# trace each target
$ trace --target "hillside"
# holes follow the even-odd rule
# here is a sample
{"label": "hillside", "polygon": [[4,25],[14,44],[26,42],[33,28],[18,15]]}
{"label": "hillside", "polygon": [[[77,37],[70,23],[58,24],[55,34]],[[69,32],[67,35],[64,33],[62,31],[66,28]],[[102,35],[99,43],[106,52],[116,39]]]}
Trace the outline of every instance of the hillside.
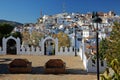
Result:
{"label": "hillside", "polygon": [[3,23],[12,24],[10,25],[17,26],[22,26],[23,24],[18,22],[5,20],[1,19],[0,20],[0,24]]}

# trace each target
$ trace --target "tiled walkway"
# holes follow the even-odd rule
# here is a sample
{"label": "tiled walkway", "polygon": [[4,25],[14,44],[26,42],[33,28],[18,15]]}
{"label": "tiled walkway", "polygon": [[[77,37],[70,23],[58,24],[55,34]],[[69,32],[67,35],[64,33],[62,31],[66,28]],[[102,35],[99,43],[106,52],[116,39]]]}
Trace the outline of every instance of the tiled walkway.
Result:
{"label": "tiled walkway", "polygon": [[[72,56],[39,56],[23,55],[3,55],[5,56],[0,56],[0,80],[96,80],[96,75],[94,74],[88,74],[84,69],[83,63],[82,62],[79,56],[76,57]],[[32,71],[31,73],[23,74],[10,74],[7,68],[7,64],[8,64],[14,59],[16,58],[27,58],[31,63],[32,61]],[[44,64],[50,59],[62,59],[66,64],[66,73],[64,74],[60,74],[56,75],[52,74],[44,74]]]}

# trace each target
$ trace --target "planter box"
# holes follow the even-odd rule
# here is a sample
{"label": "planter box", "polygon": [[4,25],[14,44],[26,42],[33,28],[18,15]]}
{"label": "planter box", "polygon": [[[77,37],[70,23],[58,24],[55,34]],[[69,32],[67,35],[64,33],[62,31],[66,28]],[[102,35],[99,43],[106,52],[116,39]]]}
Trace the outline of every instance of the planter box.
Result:
{"label": "planter box", "polygon": [[9,68],[10,73],[27,73],[32,71],[32,63],[30,62],[26,59],[17,59],[13,60],[8,66],[8,70]]}
{"label": "planter box", "polygon": [[65,66],[66,66],[64,62],[60,59],[51,59],[46,63],[44,69],[45,67],[45,73],[51,74],[49,73],[56,74],[60,74],[65,73]]}

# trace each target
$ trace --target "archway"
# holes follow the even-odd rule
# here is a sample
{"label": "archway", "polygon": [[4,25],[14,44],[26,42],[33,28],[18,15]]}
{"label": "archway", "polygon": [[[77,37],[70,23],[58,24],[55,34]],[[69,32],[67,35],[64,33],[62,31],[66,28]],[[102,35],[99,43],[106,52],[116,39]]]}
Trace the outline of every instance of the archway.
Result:
{"label": "archway", "polygon": [[[56,38],[55,40],[54,38],[51,37],[50,36],[46,37],[46,38],[41,40],[41,48],[42,48],[42,53],[43,53],[43,55],[50,55],[50,54],[54,55],[58,53],[58,39]],[[48,48],[48,53],[46,52]],[[49,48],[47,46],[49,44]],[[50,51],[49,51],[50,48]],[[53,52],[51,53],[51,52]],[[52,46],[52,47],[51,47]],[[51,48],[52,48],[52,49]],[[53,54],[52,53],[53,53]]]}
{"label": "archway", "polygon": [[16,41],[12,39],[10,39],[8,40],[6,46],[7,44],[6,48],[7,50],[7,54],[12,54],[13,55],[17,54],[17,52]]}
{"label": "archway", "polygon": [[47,39],[44,43],[44,55],[55,55],[55,42],[51,39]]}
{"label": "archway", "polygon": [[[2,39],[3,54],[6,54],[10,52],[11,53],[13,51],[14,54],[19,54],[20,53],[20,39],[19,38],[16,38],[12,36],[9,36],[10,37],[4,38]],[[13,44],[12,44],[13,43]],[[13,49],[13,50],[12,49]],[[11,51],[12,50],[12,51]],[[14,50],[14,51],[13,50]]]}

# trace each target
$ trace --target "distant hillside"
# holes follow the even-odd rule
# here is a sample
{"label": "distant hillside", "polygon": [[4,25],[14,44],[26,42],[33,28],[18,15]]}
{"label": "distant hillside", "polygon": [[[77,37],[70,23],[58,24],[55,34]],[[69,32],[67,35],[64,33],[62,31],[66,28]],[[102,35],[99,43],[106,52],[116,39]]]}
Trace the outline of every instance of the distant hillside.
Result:
{"label": "distant hillside", "polygon": [[5,20],[0,19],[0,24],[3,23],[12,24],[10,25],[17,26],[22,26],[24,24],[17,22]]}

